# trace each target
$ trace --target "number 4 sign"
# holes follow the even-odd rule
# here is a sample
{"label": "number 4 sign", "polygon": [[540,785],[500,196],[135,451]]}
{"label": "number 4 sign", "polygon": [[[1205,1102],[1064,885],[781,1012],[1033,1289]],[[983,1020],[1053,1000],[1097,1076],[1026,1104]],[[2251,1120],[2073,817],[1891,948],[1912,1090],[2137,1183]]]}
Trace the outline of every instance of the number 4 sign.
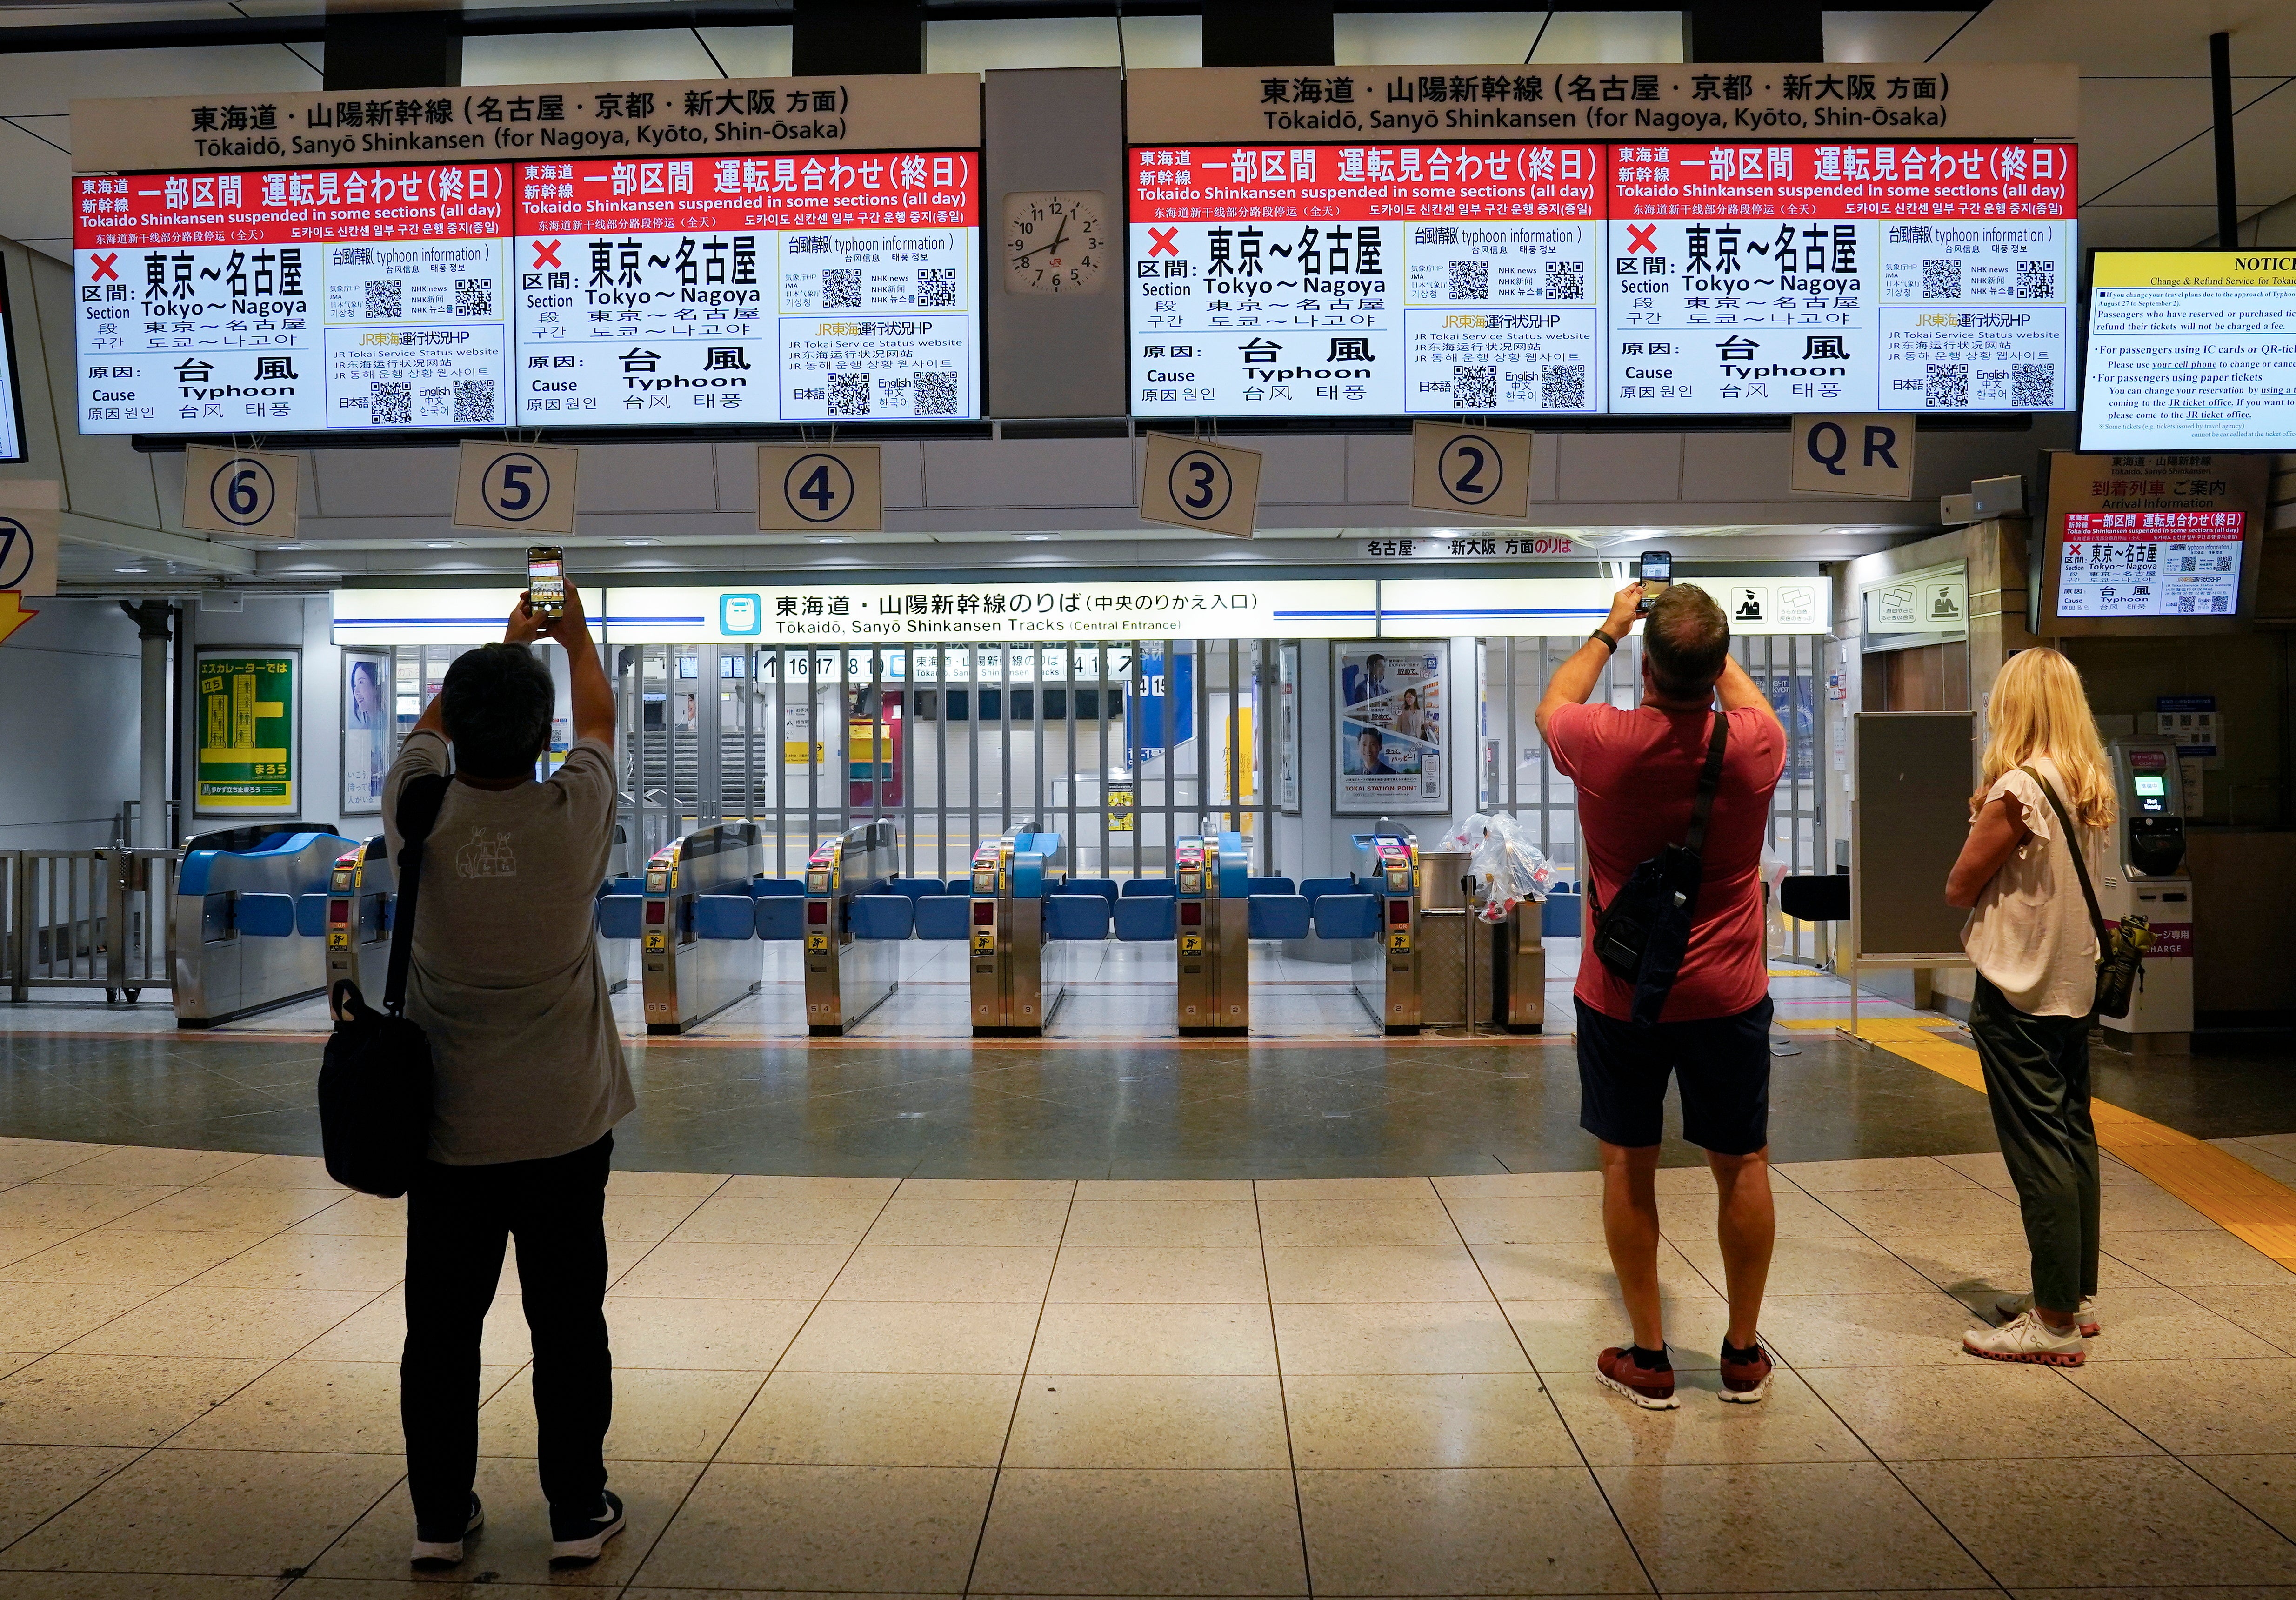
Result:
{"label": "number 4 sign", "polygon": [[457,527],[515,533],[570,535],[574,529],[579,450],[576,448],[467,440],[461,446],[457,491],[452,523]]}
{"label": "number 4 sign", "polygon": [[299,458],[294,455],[193,445],[186,447],[184,521],[186,529],[285,539],[293,537],[297,529]]}
{"label": "number 4 sign", "polygon": [[878,445],[758,446],[758,528],[767,532],[822,532],[880,531],[882,528],[882,457]]}

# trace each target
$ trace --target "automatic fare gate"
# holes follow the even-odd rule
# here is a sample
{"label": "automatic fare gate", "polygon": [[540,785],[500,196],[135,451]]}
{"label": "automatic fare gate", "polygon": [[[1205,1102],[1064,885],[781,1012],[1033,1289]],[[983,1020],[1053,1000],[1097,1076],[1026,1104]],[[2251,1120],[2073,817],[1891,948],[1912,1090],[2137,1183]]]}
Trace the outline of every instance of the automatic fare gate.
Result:
{"label": "automatic fare gate", "polygon": [[1373,896],[1380,910],[1378,932],[1363,946],[1352,963],[1353,990],[1388,1035],[1417,1034],[1422,1025],[1417,922],[1419,861],[1415,836],[1392,826],[1352,837],[1357,854],[1356,874],[1361,890]]}
{"label": "automatic fare gate", "polygon": [[[759,829],[753,822],[720,823],[689,833],[664,846],[649,860],[644,875],[642,953],[644,1010],[649,1034],[679,1034],[760,989],[763,978],[763,946],[750,937],[751,884],[763,865]],[[739,901],[742,925],[737,931],[704,926],[704,919],[722,901]]]}
{"label": "automatic fare gate", "polygon": [[1240,832],[1180,838],[1175,846],[1176,913],[1178,1031],[1184,1036],[1240,1035],[1249,1032],[1249,858]]}
{"label": "automatic fare gate", "polygon": [[882,819],[854,827],[843,834],[823,841],[808,859],[806,878],[804,984],[808,1033],[814,1036],[839,1037],[890,997],[897,988],[903,942],[896,939],[857,937],[853,924],[856,898],[886,896],[890,880],[898,874],[898,832],[892,821]]}
{"label": "automatic fare gate", "polygon": [[1058,833],[1041,832],[1033,820],[997,838],[983,841],[973,856],[969,957],[972,1027],[973,1037],[1041,1037],[1064,995],[1069,945],[1055,939],[1047,952],[1045,923],[1049,870],[1057,866],[1063,842]]}

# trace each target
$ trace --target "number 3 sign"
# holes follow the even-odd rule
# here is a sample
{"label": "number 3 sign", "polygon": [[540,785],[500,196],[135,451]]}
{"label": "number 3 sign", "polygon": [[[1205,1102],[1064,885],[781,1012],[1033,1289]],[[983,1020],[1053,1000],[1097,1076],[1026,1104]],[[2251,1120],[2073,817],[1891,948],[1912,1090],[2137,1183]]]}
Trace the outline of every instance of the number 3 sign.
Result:
{"label": "number 3 sign", "polygon": [[1247,538],[1254,532],[1262,456],[1259,452],[1160,433],[1147,434],[1139,509],[1142,519]]}
{"label": "number 3 sign", "polygon": [[882,531],[882,451],[877,445],[760,446],[758,449],[758,527],[762,532]]}
{"label": "number 3 sign", "polygon": [[578,448],[467,440],[461,446],[457,489],[453,522],[457,527],[518,533],[569,535],[573,533],[579,453]]}
{"label": "number 3 sign", "polygon": [[193,444],[186,447],[184,522],[189,529],[291,539],[297,530],[299,458],[293,455],[234,450]]}

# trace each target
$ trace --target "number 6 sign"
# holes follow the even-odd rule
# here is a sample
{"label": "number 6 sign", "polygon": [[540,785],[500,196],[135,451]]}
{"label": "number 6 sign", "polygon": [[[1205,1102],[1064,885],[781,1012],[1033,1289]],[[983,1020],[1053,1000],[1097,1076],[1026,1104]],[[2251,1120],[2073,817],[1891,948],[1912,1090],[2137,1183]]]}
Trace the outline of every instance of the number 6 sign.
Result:
{"label": "number 6 sign", "polygon": [[573,533],[579,452],[578,448],[467,440],[461,446],[454,526],[518,533]]}
{"label": "number 6 sign", "polygon": [[288,454],[241,451],[193,444],[186,447],[184,521],[186,529],[291,539],[297,530],[299,457]]}
{"label": "number 6 sign", "polygon": [[758,529],[770,532],[881,531],[882,528],[882,450],[877,445],[758,446]]}

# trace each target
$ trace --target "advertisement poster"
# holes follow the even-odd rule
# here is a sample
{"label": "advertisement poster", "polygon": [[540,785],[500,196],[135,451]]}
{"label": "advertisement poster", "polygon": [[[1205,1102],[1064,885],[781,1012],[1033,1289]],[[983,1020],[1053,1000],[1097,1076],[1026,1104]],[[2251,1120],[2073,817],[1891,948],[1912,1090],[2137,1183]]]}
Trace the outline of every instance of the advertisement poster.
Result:
{"label": "advertisement poster", "polygon": [[1336,812],[1345,815],[1448,814],[1447,770],[1444,756],[1447,644],[1443,641],[1395,641],[1378,644],[1345,643],[1334,648],[1339,691]]}
{"label": "advertisement poster", "polygon": [[389,765],[388,721],[390,654],[381,651],[345,651],[343,656],[341,774],[342,779],[341,813],[347,816],[381,814],[382,782]]}
{"label": "advertisement poster", "polygon": [[195,803],[196,815],[293,816],[299,809],[299,749],[298,740],[299,652],[290,649],[220,649],[198,652],[195,726],[199,733]]}

